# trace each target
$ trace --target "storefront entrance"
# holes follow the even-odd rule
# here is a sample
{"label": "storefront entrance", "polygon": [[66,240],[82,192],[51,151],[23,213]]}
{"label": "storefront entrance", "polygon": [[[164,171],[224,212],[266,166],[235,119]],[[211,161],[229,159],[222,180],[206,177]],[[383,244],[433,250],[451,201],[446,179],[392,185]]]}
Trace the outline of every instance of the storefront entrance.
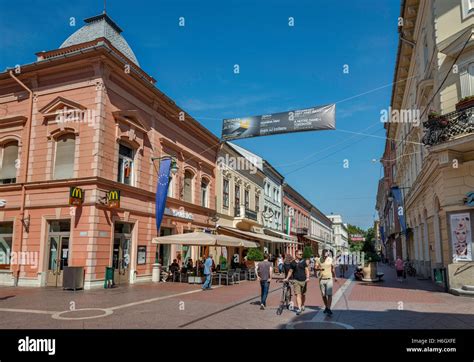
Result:
{"label": "storefront entrance", "polygon": [[129,269],[131,258],[132,232],[133,224],[127,223],[121,223],[117,222],[115,224],[114,241],[112,259],[112,265],[114,269],[114,282],[117,284],[128,284],[130,279],[130,269]]}
{"label": "storefront entrance", "polygon": [[47,248],[48,261],[47,276],[47,281],[46,279],[47,286],[57,287],[61,287],[63,282],[63,270],[65,266],[68,266],[70,251],[69,247],[70,235],[70,220],[55,220],[49,222],[49,228]]}

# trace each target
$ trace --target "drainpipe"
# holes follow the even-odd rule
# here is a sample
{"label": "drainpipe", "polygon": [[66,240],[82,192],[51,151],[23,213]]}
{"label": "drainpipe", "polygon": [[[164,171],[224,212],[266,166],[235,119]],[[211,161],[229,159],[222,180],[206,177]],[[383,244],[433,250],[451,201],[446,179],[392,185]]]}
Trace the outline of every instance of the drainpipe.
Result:
{"label": "drainpipe", "polygon": [[[21,192],[21,198],[20,215],[22,226],[20,227],[19,236],[20,243],[19,247],[19,251],[22,252],[24,222],[25,208],[26,192],[25,185],[27,181],[28,169],[28,164],[30,143],[32,123],[33,107],[33,91],[30,89],[14,75],[11,69],[8,74],[23,88],[29,93],[29,105],[28,107],[29,113],[27,121],[27,135],[26,139],[24,143],[24,149],[22,149],[22,156],[24,155],[26,160],[24,165],[20,165],[24,167],[24,177],[21,184],[22,191]],[[15,286],[19,286],[18,285],[20,274],[20,265],[18,264],[14,271],[14,276],[15,280],[14,282]]]}

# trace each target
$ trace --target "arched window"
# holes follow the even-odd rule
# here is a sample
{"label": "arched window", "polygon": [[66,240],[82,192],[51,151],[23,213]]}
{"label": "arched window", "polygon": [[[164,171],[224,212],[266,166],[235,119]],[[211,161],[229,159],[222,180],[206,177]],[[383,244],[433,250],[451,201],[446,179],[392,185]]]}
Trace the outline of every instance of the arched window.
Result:
{"label": "arched window", "polygon": [[119,147],[118,172],[117,181],[129,185],[133,185],[134,181],[134,150],[129,146],[120,142]]}
{"label": "arched window", "polygon": [[209,181],[203,178],[201,181],[201,206],[205,207],[209,207]]}
{"label": "arched window", "polygon": [[65,179],[72,178],[74,173],[75,149],[75,134],[69,133],[58,137],[56,140],[55,161],[54,168],[54,179]]}
{"label": "arched window", "polygon": [[193,188],[192,186],[194,174],[189,170],[186,170],[184,175],[183,196],[183,200],[187,202],[192,203],[193,201],[192,192],[193,194]]}
{"label": "arched window", "polygon": [[17,165],[18,153],[18,141],[12,141],[4,144],[0,149],[0,184],[8,184],[16,182]]}

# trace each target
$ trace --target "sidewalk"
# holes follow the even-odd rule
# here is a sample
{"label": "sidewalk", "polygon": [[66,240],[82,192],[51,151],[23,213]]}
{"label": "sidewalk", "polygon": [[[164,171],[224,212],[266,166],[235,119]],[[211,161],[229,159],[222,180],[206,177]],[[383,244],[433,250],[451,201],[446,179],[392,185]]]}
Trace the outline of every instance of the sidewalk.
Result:
{"label": "sidewalk", "polygon": [[472,298],[454,296],[445,292],[428,280],[419,280],[415,277],[408,277],[402,284],[396,280],[396,274],[394,269],[380,263],[378,269],[385,274],[383,283],[366,283],[354,281],[335,307],[334,319],[348,324],[356,328],[371,328],[396,329],[400,328],[419,329],[442,328],[474,328],[474,303]]}

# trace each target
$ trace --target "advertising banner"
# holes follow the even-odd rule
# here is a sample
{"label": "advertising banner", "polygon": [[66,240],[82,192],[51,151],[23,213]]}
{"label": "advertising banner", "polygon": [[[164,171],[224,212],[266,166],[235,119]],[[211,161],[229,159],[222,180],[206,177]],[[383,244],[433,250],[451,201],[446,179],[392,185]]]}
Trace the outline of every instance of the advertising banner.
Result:
{"label": "advertising banner", "polygon": [[335,130],[335,104],[332,104],[323,106],[272,114],[239,118],[223,119],[222,136],[222,140],[226,141],[230,140],[269,135],[277,134],[298,132],[320,130]]}
{"label": "advertising banner", "polygon": [[453,262],[466,261],[472,261],[472,237],[470,217],[470,213],[461,213],[457,214],[450,214],[450,221],[451,239],[453,254]]}
{"label": "advertising banner", "polygon": [[155,211],[157,234],[160,228],[165,208],[168,190],[171,161],[170,157],[160,161],[160,167],[159,171],[157,187],[156,192],[156,198]]}

